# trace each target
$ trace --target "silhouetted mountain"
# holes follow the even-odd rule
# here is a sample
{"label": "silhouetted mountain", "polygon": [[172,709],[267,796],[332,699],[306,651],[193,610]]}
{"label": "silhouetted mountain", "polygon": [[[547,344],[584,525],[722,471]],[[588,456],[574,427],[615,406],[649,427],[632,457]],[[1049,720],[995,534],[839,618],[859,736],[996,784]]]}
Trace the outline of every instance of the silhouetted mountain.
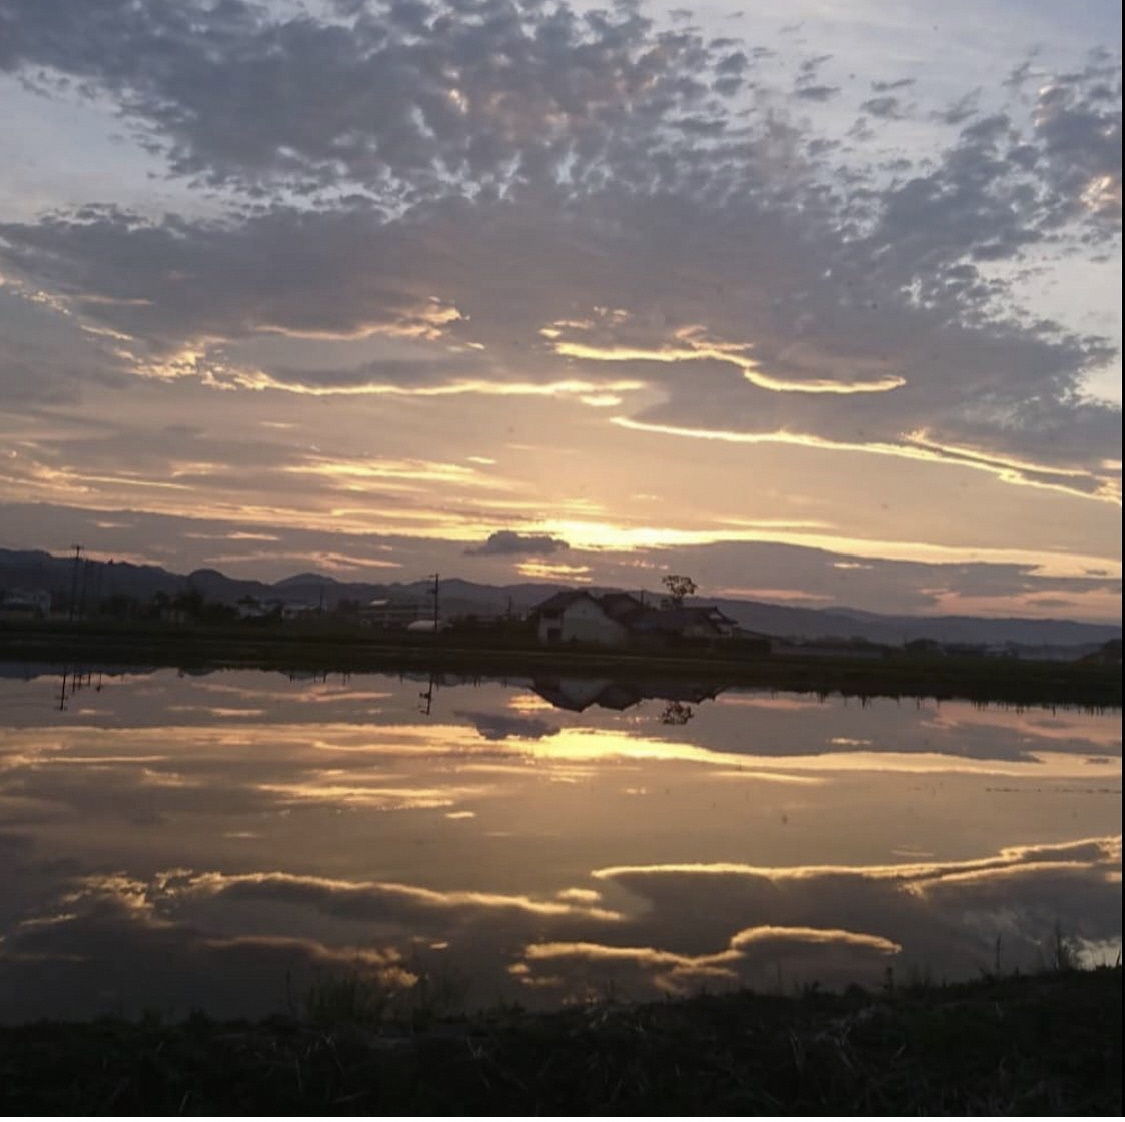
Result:
{"label": "silhouetted mountain", "polygon": [[[963,616],[914,616],[886,615],[846,608],[814,609],[743,600],[696,598],[691,602],[715,604],[746,629],[794,639],[855,638],[895,645],[926,637],[943,643],[986,644],[1014,643],[1026,647],[1086,646],[1093,649],[1122,636],[1120,624],[1095,624],[1067,620],[1003,619]],[[343,581],[309,571],[271,583],[231,578],[213,569],[201,569],[185,576],[154,566],[139,566],[124,562],[83,562],[87,596],[127,595],[146,601],[159,591],[171,596],[194,587],[208,600],[232,604],[246,596],[335,607],[343,600],[363,602],[387,598],[432,604],[433,581],[382,584]],[[440,581],[440,610],[443,616],[523,614],[567,585],[522,583],[497,587],[451,578]],[[43,550],[0,550],[0,588],[46,588],[61,602],[69,597],[75,572],[73,557],[54,557]],[[660,601],[661,593],[636,593],[653,603]]]}
{"label": "silhouetted mountain", "polygon": [[297,585],[335,586],[341,583],[334,578],[311,572],[307,572],[284,578],[274,583],[274,588],[279,589]]}

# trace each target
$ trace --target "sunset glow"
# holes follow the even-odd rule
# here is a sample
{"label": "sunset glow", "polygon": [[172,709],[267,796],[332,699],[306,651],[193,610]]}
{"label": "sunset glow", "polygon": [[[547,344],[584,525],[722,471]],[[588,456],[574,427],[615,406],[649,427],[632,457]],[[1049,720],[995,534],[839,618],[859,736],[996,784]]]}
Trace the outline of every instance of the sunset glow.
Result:
{"label": "sunset glow", "polygon": [[1074,13],[1001,1],[972,8],[970,36],[913,0],[894,13],[792,0],[782,14],[724,2],[671,12],[642,3],[604,13],[584,4],[514,12],[497,0],[422,3],[417,34],[389,2],[129,5],[102,0],[61,7],[0,0],[0,19],[13,46],[0,67],[7,130],[0,198],[0,548],[63,550],[80,541],[91,559],[137,558],[179,573],[216,567],[233,577],[274,581],[313,566],[356,582],[448,576],[493,586],[526,582],[656,589],[667,573],[691,573],[706,598],[734,588],[771,603],[884,612],[1120,620],[1120,13],[1100,2]]}

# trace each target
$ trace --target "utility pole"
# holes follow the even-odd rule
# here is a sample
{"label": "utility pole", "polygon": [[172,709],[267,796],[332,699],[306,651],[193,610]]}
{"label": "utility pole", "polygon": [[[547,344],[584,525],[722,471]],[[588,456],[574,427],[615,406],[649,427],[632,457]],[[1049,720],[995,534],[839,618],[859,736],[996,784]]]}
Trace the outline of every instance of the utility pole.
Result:
{"label": "utility pole", "polygon": [[434,635],[436,636],[438,632],[439,614],[439,598],[440,582],[439,573],[432,574],[433,586],[431,593],[433,597],[433,609],[432,618]]}
{"label": "utility pole", "polygon": [[73,622],[76,616],[78,589],[78,582],[81,554],[84,547],[79,544],[73,544],[71,548],[75,551],[73,562],[71,589],[68,617],[68,622]]}
{"label": "utility pole", "polygon": [[79,620],[84,619],[86,614],[87,600],[87,596],[91,583],[91,570],[97,563],[87,558],[83,563],[81,569],[81,579],[79,597]]}

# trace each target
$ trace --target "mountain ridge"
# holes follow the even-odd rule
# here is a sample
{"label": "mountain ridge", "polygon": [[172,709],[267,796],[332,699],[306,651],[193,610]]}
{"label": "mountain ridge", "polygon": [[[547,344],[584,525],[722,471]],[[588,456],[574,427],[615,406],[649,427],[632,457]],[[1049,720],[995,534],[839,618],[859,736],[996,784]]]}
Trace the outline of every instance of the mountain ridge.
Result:
{"label": "mountain ridge", "polygon": [[[1010,644],[1033,647],[1096,645],[1121,636],[1121,625],[1062,619],[995,618],[972,616],[915,616],[876,613],[843,607],[820,609],[718,597],[693,597],[689,602],[715,604],[745,628],[777,636],[797,639],[854,638],[895,645],[923,638],[945,643]],[[232,604],[248,595],[260,599],[278,598],[335,608],[341,601],[404,597],[427,604],[433,588],[431,580],[382,583],[344,581],[313,572],[301,573],[272,582],[230,577],[214,569],[200,569],[184,576],[154,565],[87,561],[80,574],[90,597],[123,595],[145,600],[158,593],[173,596],[194,586],[206,598]],[[527,582],[498,586],[486,585],[451,577],[438,586],[443,616],[524,613],[568,584]],[[74,557],[56,557],[43,550],[0,549],[0,589],[42,587],[57,597],[68,598],[75,578]],[[630,590],[656,601],[663,594],[650,591]]]}

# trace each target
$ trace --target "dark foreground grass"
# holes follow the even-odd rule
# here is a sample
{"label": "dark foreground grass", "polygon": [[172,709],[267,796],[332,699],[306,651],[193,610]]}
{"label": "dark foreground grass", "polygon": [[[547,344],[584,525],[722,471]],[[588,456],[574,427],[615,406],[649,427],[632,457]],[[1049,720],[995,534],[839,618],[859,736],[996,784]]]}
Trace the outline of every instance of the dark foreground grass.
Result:
{"label": "dark foreground grass", "polygon": [[258,1023],[217,1023],[198,1016],[175,1026],[107,1021],[87,1025],[51,1023],[0,1029],[0,1108],[5,1114],[466,1115],[1121,1115],[1121,971],[1119,967],[874,993],[708,996],[648,1005],[595,1005],[545,1015],[498,1013],[436,1023],[417,1030],[338,1025],[328,1028],[282,1019]]}

